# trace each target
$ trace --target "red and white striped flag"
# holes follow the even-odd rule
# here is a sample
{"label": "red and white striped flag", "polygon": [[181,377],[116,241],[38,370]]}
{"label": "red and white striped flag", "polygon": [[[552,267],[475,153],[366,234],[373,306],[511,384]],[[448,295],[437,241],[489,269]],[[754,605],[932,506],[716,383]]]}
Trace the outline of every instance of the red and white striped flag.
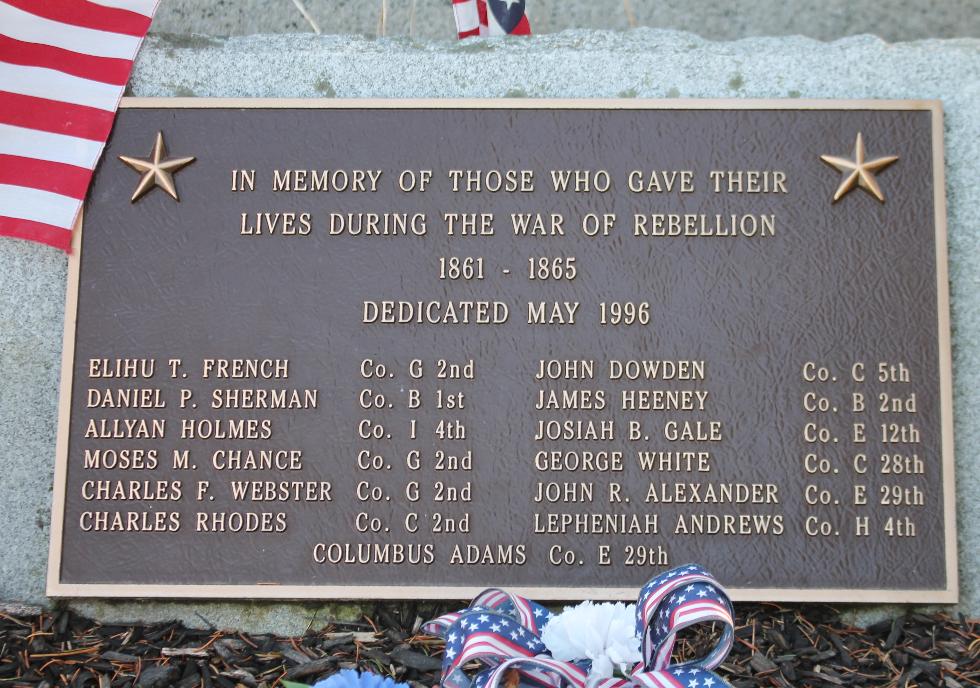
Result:
{"label": "red and white striped flag", "polygon": [[41,242],[68,251],[71,246],[71,232],[107,138],[138,49],[150,25],[158,0],[0,0],[0,234]]}
{"label": "red and white striped flag", "polygon": [[452,0],[458,35],[460,39],[475,36],[530,35],[531,30],[525,11],[525,0]]}

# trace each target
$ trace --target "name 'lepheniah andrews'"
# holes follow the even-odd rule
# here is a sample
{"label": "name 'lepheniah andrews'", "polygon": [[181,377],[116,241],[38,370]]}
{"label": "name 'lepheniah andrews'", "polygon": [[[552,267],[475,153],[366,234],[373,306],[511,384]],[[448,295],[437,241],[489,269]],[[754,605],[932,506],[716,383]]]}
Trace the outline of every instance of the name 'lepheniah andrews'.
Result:
{"label": "name 'lepheniah andrews'", "polygon": [[[612,535],[621,534],[656,535],[660,532],[658,514],[553,513],[534,512],[533,517],[533,533],[538,534]],[[765,534],[778,536],[784,533],[784,515],[779,513],[740,513],[732,514],[692,513],[677,515],[672,532],[676,535],[746,535]]]}

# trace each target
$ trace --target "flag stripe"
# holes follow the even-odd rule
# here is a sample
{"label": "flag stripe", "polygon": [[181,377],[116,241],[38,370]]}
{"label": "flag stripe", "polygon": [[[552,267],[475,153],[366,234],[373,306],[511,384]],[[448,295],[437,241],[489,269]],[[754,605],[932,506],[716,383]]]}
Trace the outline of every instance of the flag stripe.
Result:
{"label": "flag stripe", "polygon": [[30,239],[70,251],[72,230],[113,123],[114,116],[137,54],[159,0],[0,0],[0,235]]}
{"label": "flag stripe", "polygon": [[149,17],[123,9],[108,7],[83,0],[49,0],[41,2],[34,0],[4,0],[8,4],[27,12],[54,21],[102,31],[109,31],[141,37],[147,32],[150,24]]}
{"label": "flag stripe", "polygon": [[480,22],[476,4],[476,0],[464,0],[457,2],[454,0],[453,9],[458,32],[460,35],[474,31],[479,31]]}
{"label": "flag stripe", "polygon": [[647,675],[654,685],[658,686],[658,688],[673,688],[670,683],[665,680],[663,674],[659,671],[654,671],[656,672],[651,672]]}
{"label": "flag stripe", "polygon": [[0,205],[3,209],[3,214],[8,217],[17,218],[63,227],[71,227],[80,204],[79,200],[46,191],[19,186],[0,184]]}
{"label": "flag stripe", "polygon": [[153,16],[157,4],[157,0],[92,0],[95,4],[124,9],[151,17]]}
{"label": "flag stripe", "polygon": [[0,34],[0,62],[48,68],[61,71],[78,77],[120,86],[125,86],[132,67],[131,60],[91,56],[51,46],[17,40]]}
{"label": "flag stripe", "polygon": [[723,607],[717,604],[713,604],[709,602],[703,602],[701,603],[690,603],[682,605],[675,609],[672,615],[679,623],[683,620],[694,617],[700,618],[708,615],[721,621],[727,621],[727,614]]}
{"label": "flag stripe", "polygon": [[0,123],[0,154],[21,156],[93,169],[103,146],[102,142],[8,125]]}
{"label": "flag stripe", "polygon": [[462,652],[454,661],[453,665],[459,665],[473,658],[488,653],[495,655],[501,655],[509,657],[520,655],[527,656],[533,656],[532,652],[497,635],[480,633],[468,638]]}
{"label": "flag stripe", "polygon": [[59,163],[39,160],[26,157],[0,154],[0,184],[19,185],[52,192],[80,200],[84,199],[92,174],[90,169]]}
{"label": "flag stripe", "polygon": [[0,216],[0,236],[8,236],[42,243],[64,251],[69,251],[71,247],[72,230],[52,225],[23,219]]}
{"label": "flag stripe", "polygon": [[113,121],[113,114],[103,110],[47,99],[0,91],[0,123],[99,141],[104,141],[109,135]]}
{"label": "flag stripe", "polygon": [[[498,589],[491,588],[483,591],[478,597],[474,599],[473,605],[495,607],[508,599],[508,594]],[[462,2],[470,2],[473,0],[462,0]]]}
{"label": "flag stripe", "polygon": [[670,581],[667,581],[651,592],[649,598],[645,601],[643,609],[644,616],[648,617],[660,603],[665,596],[682,584],[691,582],[706,581],[710,580],[702,576],[689,574],[680,576]]}
{"label": "flag stripe", "polygon": [[476,0],[477,7],[480,26],[480,32],[481,36],[486,36],[488,32],[488,11],[486,3],[486,0]]}
{"label": "flag stripe", "polygon": [[24,11],[0,1],[0,33],[18,40],[49,45],[84,54],[105,57],[133,60],[141,42],[140,37],[80,27],[51,20]]}
{"label": "flag stripe", "polygon": [[5,91],[42,98],[60,100],[65,102],[97,108],[113,113],[122,94],[123,87],[85,79],[46,68],[7,64],[0,61],[0,83]]}
{"label": "flag stripe", "polygon": [[572,686],[583,687],[586,681],[586,674],[581,668],[568,662],[556,660],[549,657],[536,657],[530,658],[512,657],[504,661],[492,672],[490,682],[499,683],[499,681],[510,668],[517,668],[523,673],[540,678],[543,672],[547,671],[556,673],[562,677]]}

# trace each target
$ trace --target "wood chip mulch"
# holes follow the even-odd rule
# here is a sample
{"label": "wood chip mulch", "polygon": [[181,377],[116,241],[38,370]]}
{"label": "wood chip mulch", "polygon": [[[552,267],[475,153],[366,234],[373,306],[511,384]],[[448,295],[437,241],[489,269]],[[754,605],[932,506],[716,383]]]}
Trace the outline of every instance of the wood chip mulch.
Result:
{"label": "wood chip mulch", "polygon": [[[441,641],[419,633],[420,622],[450,608],[386,602],[359,622],[333,624],[296,638],[188,628],[177,622],[147,625],[105,625],[62,610],[0,614],[0,687],[145,688],[275,688],[284,680],[311,684],[343,668],[357,668],[388,675],[415,688],[437,685],[443,646]],[[842,624],[839,613],[829,606],[788,606],[739,604],[735,646],[720,671],[736,688],[872,686],[903,688],[980,686],[980,621],[937,615],[911,614],[861,630]],[[683,635],[677,649],[679,660],[694,654],[718,631],[707,628]]]}

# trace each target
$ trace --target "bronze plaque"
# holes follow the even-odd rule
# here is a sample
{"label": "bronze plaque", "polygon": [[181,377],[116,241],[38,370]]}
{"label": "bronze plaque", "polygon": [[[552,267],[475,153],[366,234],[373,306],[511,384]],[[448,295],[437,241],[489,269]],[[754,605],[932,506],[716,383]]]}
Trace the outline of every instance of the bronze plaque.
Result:
{"label": "bronze plaque", "polygon": [[957,598],[949,328],[940,105],[936,102],[468,101],[221,101],[126,100],[93,184],[74,251],[68,299],[49,591],[54,596],[301,598],[464,598],[491,585],[543,599],[630,598],[651,575],[691,560],[706,564],[740,599],[951,602]]}

